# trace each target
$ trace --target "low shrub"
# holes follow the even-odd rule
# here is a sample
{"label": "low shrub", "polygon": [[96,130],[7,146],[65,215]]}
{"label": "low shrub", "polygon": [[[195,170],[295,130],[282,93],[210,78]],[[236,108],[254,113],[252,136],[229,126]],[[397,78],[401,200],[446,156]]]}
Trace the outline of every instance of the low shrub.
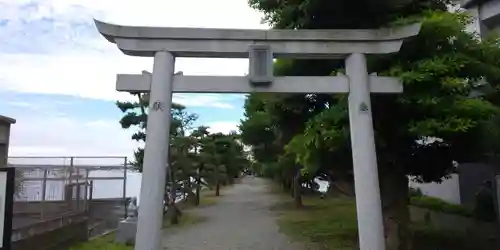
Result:
{"label": "low shrub", "polygon": [[409,190],[409,196],[412,197],[419,196],[423,196],[423,194],[420,188],[414,188],[410,187]]}
{"label": "low shrub", "polygon": [[426,208],[435,211],[452,214],[460,215],[468,217],[473,217],[473,213],[471,209],[461,205],[453,204],[447,202],[441,199],[433,197],[425,196],[412,196],[410,199],[410,204],[417,207]]}

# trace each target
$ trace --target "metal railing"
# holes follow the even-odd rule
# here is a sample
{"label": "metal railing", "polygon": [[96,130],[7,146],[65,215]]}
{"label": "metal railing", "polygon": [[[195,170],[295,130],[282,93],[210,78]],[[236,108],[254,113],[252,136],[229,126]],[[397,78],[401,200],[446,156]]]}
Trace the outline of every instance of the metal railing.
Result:
{"label": "metal railing", "polygon": [[[126,200],[127,171],[129,167],[126,157],[9,157],[7,166],[16,168],[16,182],[14,202],[14,215],[13,228],[23,229],[45,221],[77,213],[88,213],[92,217],[90,206],[93,200],[99,200],[99,209],[103,208],[103,202],[122,204],[118,201]],[[126,210],[126,206],[119,208],[111,206],[104,206],[108,210],[121,209],[121,214],[116,216],[123,216]],[[114,211],[94,211],[98,213],[106,212],[111,215]]]}

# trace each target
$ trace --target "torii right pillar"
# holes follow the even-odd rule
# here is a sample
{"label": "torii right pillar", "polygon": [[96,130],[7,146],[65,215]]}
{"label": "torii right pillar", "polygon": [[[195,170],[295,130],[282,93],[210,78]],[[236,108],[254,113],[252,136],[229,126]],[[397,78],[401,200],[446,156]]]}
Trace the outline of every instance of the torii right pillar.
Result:
{"label": "torii right pillar", "polygon": [[350,126],[350,133],[353,163],[356,202],[360,249],[365,250],[385,250],[385,242],[382,211],[381,197],[380,193],[378,173],[373,124],[371,108],[370,94],[366,58],[364,54],[355,53],[350,55],[346,58],[346,72],[350,81],[350,89],[348,97],[348,103]]}

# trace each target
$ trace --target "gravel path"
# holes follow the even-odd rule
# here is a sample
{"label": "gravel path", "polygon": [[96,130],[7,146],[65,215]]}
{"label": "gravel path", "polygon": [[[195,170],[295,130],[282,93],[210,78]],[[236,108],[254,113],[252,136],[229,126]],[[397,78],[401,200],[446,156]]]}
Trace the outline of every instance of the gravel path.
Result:
{"label": "gravel path", "polygon": [[279,228],[275,220],[277,216],[269,209],[277,199],[268,192],[265,181],[261,179],[253,177],[245,177],[241,182],[221,191],[221,195],[216,204],[203,208],[198,208],[191,211],[207,218],[207,220],[198,224],[186,228],[172,229],[164,231],[164,245],[170,250],[297,250],[301,249],[297,244],[291,243],[287,237],[279,232]]}

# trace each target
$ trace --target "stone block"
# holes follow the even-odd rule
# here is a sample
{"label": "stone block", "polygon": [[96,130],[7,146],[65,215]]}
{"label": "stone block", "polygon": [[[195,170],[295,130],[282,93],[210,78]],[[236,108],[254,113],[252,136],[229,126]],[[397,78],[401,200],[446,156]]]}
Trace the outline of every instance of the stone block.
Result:
{"label": "stone block", "polygon": [[118,243],[126,244],[127,243],[135,242],[135,238],[137,229],[137,219],[125,219],[127,220],[120,221],[117,228],[115,241]]}

